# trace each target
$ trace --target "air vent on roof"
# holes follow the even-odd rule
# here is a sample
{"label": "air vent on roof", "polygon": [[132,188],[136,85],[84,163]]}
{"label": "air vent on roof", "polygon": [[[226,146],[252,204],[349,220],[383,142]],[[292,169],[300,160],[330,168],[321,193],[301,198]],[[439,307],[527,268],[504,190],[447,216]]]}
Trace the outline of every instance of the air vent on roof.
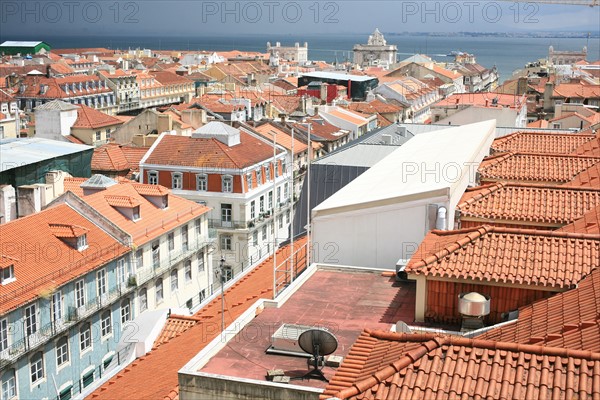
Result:
{"label": "air vent on roof", "polygon": [[[291,324],[282,324],[272,336],[271,341],[271,346],[267,349],[267,353],[272,353],[286,355],[294,355],[304,357],[310,357],[311,355],[302,350],[298,343],[298,339],[302,333],[315,327],[311,326]],[[319,328],[323,330],[327,328]]]}

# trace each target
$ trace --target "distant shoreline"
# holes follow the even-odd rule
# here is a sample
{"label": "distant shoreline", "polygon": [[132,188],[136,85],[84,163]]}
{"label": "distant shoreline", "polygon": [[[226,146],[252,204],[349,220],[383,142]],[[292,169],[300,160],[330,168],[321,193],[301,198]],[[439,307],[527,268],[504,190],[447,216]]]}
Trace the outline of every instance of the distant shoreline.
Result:
{"label": "distant shoreline", "polygon": [[600,39],[600,32],[538,32],[534,33],[522,32],[395,32],[383,33],[387,36],[417,36],[440,37],[447,37],[451,36],[456,37],[489,37],[512,38],[562,38],[591,39]]}

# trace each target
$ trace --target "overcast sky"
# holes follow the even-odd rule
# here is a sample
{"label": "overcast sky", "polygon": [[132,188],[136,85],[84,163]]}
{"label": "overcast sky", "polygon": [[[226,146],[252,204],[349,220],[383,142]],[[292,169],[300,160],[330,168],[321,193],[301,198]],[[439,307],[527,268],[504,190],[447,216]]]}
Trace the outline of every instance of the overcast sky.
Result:
{"label": "overcast sky", "polygon": [[493,32],[536,31],[582,31],[599,32],[600,7],[554,5],[497,1],[328,1],[301,0],[291,1],[270,0],[260,1],[185,1],[145,0],[141,1],[109,0],[87,1],[67,0],[17,1],[3,0],[0,4],[0,37],[23,38],[65,35],[122,35],[177,36],[259,34],[369,33],[376,27],[385,32],[429,32],[478,31]]}

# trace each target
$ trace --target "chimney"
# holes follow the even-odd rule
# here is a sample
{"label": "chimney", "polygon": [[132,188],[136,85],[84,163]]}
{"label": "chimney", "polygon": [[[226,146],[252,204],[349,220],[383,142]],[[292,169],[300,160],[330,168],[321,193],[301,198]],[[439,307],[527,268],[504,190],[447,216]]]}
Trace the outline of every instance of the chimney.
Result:
{"label": "chimney", "polygon": [[49,79],[50,78],[52,77],[51,66],[52,65],[47,65],[46,70],[46,75]]}
{"label": "chimney", "polygon": [[280,115],[279,113],[280,122],[283,126],[284,124],[285,126],[286,114],[282,113]]}
{"label": "chimney", "polygon": [[489,100],[487,98],[485,101],[485,107],[488,107],[489,104]]}

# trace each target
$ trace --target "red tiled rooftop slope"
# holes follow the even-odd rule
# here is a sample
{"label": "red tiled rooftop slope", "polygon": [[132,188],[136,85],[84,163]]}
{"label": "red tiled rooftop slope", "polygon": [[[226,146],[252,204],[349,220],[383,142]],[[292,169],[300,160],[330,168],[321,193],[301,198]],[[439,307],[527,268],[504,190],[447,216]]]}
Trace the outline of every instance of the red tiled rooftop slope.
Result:
{"label": "red tiled rooftop slope", "polygon": [[499,282],[509,284],[542,286],[560,288],[568,288],[574,286],[600,264],[600,236],[535,230],[528,230],[482,226],[483,227],[451,231],[431,231],[425,238],[406,267],[406,272],[410,274],[479,281]]}
{"label": "red tiled rooftop slope", "polygon": [[170,315],[167,320],[161,332],[157,338],[154,343],[154,348],[162,344],[167,342],[173,338],[178,336],[186,331],[198,323],[202,319],[192,316],[174,315]]}
{"label": "red tiled rooftop slope", "polygon": [[557,231],[579,233],[600,234],[600,206],[596,206],[596,207],[586,213],[572,223],[564,226]]}
{"label": "red tiled rooftop slope", "polygon": [[531,185],[503,183],[493,183],[486,185],[467,189],[457,207],[461,211],[461,216],[481,219],[548,224],[558,226],[570,223],[579,218],[588,211],[600,205],[600,189],[571,188],[566,186]]}
{"label": "red tiled rooftop slope", "polygon": [[122,123],[124,122],[117,118],[95,109],[84,105],[78,105],[79,109],[77,110],[78,116],[72,128],[93,129],[109,126],[124,124]]}
{"label": "red tiled rooftop slope", "polygon": [[[119,399],[162,399],[166,396],[176,395],[173,391],[177,392],[178,380],[177,371],[181,368],[219,334],[220,328],[220,320],[221,298],[217,297],[193,316],[202,321],[178,336],[160,345],[144,356],[139,358],[124,370],[91,394],[88,398],[112,400]],[[225,292],[225,296],[228,306],[225,311],[225,324],[229,325],[260,298],[272,298],[273,261],[271,256]],[[277,259],[282,260],[290,255],[290,245],[278,249]],[[294,246],[296,252],[306,244],[306,237],[296,241]],[[298,259],[304,259],[302,249]]]}
{"label": "red tiled rooftop slope", "polygon": [[[596,268],[592,273],[580,282],[577,288],[553,296],[547,299],[541,300],[521,308],[516,322],[493,329],[484,333],[480,337],[485,339],[507,341],[519,343],[548,344],[561,344],[566,345],[570,348],[600,352],[600,335],[596,334],[600,317],[600,268]],[[600,262],[596,258],[596,263]]]}
{"label": "red tiled rooftop slope", "polygon": [[411,399],[465,398],[512,399],[553,399],[596,398],[600,393],[600,353],[585,351],[568,350],[563,348],[537,346],[427,334],[399,334],[390,332],[365,330],[357,341],[320,398],[398,400]]}
{"label": "red tiled rooftop slope", "polygon": [[533,153],[570,154],[574,152],[581,146],[596,139],[594,135],[572,134],[515,132],[511,134],[494,140],[491,147],[494,151],[505,152],[524,152]]}
{"label": "red tiled rooftop slope", "polygon": [[584,143],[576,149],[574,150],[572,154],[583,155],[595,157],[600,157],[600,133],[597,133],[595,139],[591,141]]}
{"label": "red tiled rooftop slope", "polygon": [[146,163],[156,165],[173,165],[193,167],[212,167],[230,169],[241,169],[264,161],[273,157],[273,148],[265,142],[241,130],[240,135],[241,144],[229,147],[216,139],[210,138],[196,138],[181,136],[165,135],[147,158]]}
{"label": "red tiled rooftop slope", "polygon": [[[561,184],[577,180],[579,175],[584,174],[589,168],[600,168],[600,158],[596,157],[532,153],[504,153],[485,158],[480,165],[479,170],[482,182],[507,181],[529,183],[543,182]],[[579,186],[593,187],[596,185],[586,185],[582,182],[572,184]],[[600,180],[596,186],[600,187]]]}
{"label": "red tiled rooftop slope", "polygon": [[[67,205],[58,205],[41,212],[4,224],[0,226],[0,252],[3,266],[13,264],[16,280],[0,286],[0,316],[18,306],[34,299],[47,290],[51,290],[108,262],[128,252],[129,248],[121,244]],[[80,252],[61,239],[77,237],[86,233],[88,247]],[[46,249],[52,249],[51,257]]]}
{"label": "red tiled rooftop slope", "polygon": [[93,153],[91,166],[93,171],[108,171],[113,172],[128,171],[130,167],[129,163],[124,153],[121,149],[121,146],[116,144],[108,144],[95,148]]}

